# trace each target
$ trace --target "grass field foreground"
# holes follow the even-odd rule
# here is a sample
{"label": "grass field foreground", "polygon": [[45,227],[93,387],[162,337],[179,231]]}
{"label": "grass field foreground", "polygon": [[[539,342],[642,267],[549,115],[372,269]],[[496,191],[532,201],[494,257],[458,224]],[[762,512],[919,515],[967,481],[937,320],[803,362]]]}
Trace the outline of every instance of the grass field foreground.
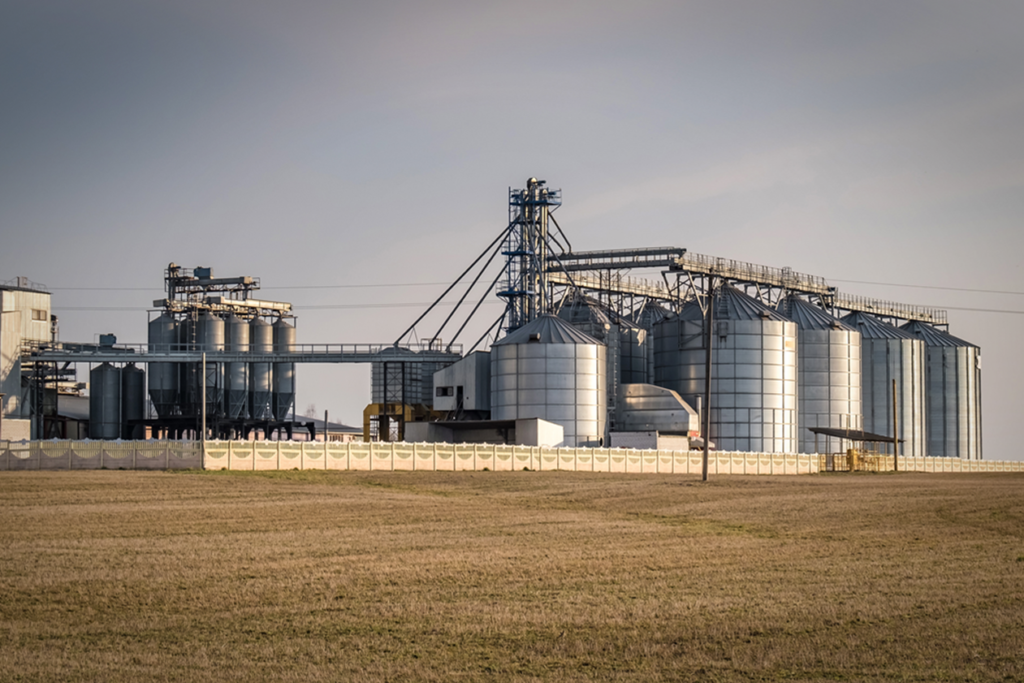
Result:
{"label": "grass field foreground", "polygon": [[0,681],[194,680],[364,681],[395,680],[1024,681],[1024,474],[830,475],[795,477],[719,477],[706,484],[680,476],[561,473],[153,472],[6,472],[0,475]]}

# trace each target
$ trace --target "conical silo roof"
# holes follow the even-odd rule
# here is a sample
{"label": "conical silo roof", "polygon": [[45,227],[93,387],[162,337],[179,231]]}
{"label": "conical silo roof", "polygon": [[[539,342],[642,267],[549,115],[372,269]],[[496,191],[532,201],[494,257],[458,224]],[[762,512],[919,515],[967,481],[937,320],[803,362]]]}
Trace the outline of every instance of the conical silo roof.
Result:
{"label": "conical silo roof", "polygon": [[658,304],[647,304],[639,315],[635,314],[632,317],[632,322],[646,329],[650,329],[655,324],[675,314]]}
{"label": "conical silo roof", "polygon": [[862,339],[915,339],[917,338],[908,332],[886,323],[872,315],[862,312],[855,312],[841,318],[841,321],[861,332]]}
{"label": "conical silo roof", "polygon": [[924,341],[925,345],[929,347],[978,347],[976,345],[956,337],[940,330],[926,323],[918,321],[913,321],[903,325],[899,328]]}
{"label": "conical silo roof", "polygon": [[808,330],[837,330],[854,331],[853,327],[839,320],[820,308],[795,296],[789,296],[782,300],[779,306],[780,312],[795,323],[799,329]]}
{"label": "conical silo roof", "polygon": [[602,342],[588,335],[556,316],[548,314],[542,316],[512,332],[502,339],[495,342],[492,346],[527,343],[572,344],[588,344],[604,346]]}
{"label": "conical silo roof", "polygon": [[[714,299],[715,308],[714,313],[715,320],[748,321],[758,321],[771,320],[785,322],[790,321],[785,316],[730,285],[723,285],[717,289]],[[690,301],[679,314],[679,318],[683,320],[703,320],[704,314],[699,304],[695,301]]]}

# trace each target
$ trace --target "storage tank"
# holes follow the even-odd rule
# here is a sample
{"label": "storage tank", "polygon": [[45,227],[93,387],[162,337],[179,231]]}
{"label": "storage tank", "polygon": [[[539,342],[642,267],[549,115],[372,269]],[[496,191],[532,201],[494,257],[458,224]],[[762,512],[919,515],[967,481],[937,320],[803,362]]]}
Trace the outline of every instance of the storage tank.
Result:
{"label": "storage tank", "polygon": [[[249,364],[249,414],[251,418],[259,420],[272,418],[272,364],[267,362],[254,362]],[[249,325],[250,331],[250,348],[252,354],[272,354],[274,349],[273,338],[273,329],[270,324],[259,318],[254,318]]]}
{"label": "storage tank", "polygon": [[[198,416],[199,412],[200,393],[200,363],[178,363],[179,410],[182,415],[193,416]],[[178,324],[178,346],[179,350],[194,351],[199,347],[196,340],[196,334],[198,327],[195,320],[187,317],[180,320]]]}
{"label": "storage tank", "polygon": [[975,460],[982,460],[981,405],[981,352],[979,347],[922,322],[914,321],[900,327],[920,340],[925,344],[925,389],[927,455]]}
{"label": "storage tank", "polygon": [[[225,373],[225,404],[227,416],[232,419],[242,418],[246,417],[249,397],[249,364],[245,362],[232,362],[226,364]],[[250,341],[250,330],[248,322],[232,314],[225,320],[226,338],[226,350],[235,353],[249,353]]]}
{"label": "storage tank", "polygon": [[[196,331],[196,350],[210,354],[224,351],[225,346],[225,324],[223,319],[209,312],[205,311],[198,316]],[[205,377],[198,380],[205,381],[206,389],[206,409],[207,417],[215,416],[224,414],[224,369],[223,364],[212,360],[207,356]],[[199,401],[197,396],[197,406]]]}
{"label": "storage tank", "polygon": [[[177,408],[179,388],[179,369],[176,363],[149,363],[148,382],[149,393],[154,409],[161,418],[171,416]],[[177,351],[179,338],[178,323],[172,316],[164,313],[148,323],[148,349],[150,353],[164,353]]]}
{"label": "storage tank", "polygon": [[618,326],[596,300],[586,297],[576,297],[561,308],[558,316],[586,334],[604,344],[606,364],[605,370],[607,415],[605,424],[609,429],[614,428],[614,420],[618,389],[620,382],[620,334]]}
{"label": "storage tank", "polygon": [[129,426],[129,420],[145,420],[145,403],[146,381],[145,372],[133,363],[129,363],[121,369],[121,407],[120,411],[121,439],[145,439],[145,427],[140,424]]}
{"label": "storage tank", "polygon": [[643,382],[653,384],[655,380],[655,356],[653,346],[653,329],[656,324],[673,315],[671,311],[657,304],[648,304],[632,317],[633,322],[646,332],[647,377]]}
{"label": "storage tank", "polygon": [[[719,450],[788,453],[797,453],[797,326],[777,312],[729,285],[717,289],[714,299],[715,310],[710,421],[710,438]],[[706,359],[704,336],[704,314],[697,301],[685,305],[678,316],[669,317],[654,326],[655,384],[675,391],[692,406],[699,405],[697,398],[704,396]]]}
{"label": "storage tank", "polygon": [[[273,415],[276,420],[287,420],[295,399],[295,363],[274,363],[272,380],[273,394]],[[296,339],[296,331],[294,326],[290,324],[283,318],[279,318],[273,325],[273,343],[274,353],[278,355],[293,353]]]}
{"label": "storage tank", "polygon": [[90,370],[90,408],[89,435],[91,439],[119,439],[121,435],[121,370],[106,361]]}
{"label": "storage tank", "polygon": [[605,444],[607,406],[606,381],[605,374],[607,366],[605,345],[554,315],[543,315],[491,345],[491,417],[496,420],[539,418],[563,426],[564,434],[563,446],[597,447]]}
{"label": "storage tank", "polygon": [[780,302],[779,311],[797,325],[798,446],[801,453],[833,453],[844,452],[849,443],[835,437],[815,436],[808,428],[822,427],[862,430],[861,393],[861,344],[859,332],[821,309],[791,294]]}
{"label": "storage tank", "polygon": [[618,324],[619,330],[619,352],[620,384],[648,384],[649,332],[628,319],[621,319]]}
{"label": "storage tank", "polygon": [[924,343],[909,333],[886,323],[871,315],[856,311],[840,320],[861,332],[862,401],[863,427],[865,431],[888,436],[893,434],[892,382],[896,379],[899,422],[898,438],[905,440],[899,448],[902,455],[916,457],[925,456]]}

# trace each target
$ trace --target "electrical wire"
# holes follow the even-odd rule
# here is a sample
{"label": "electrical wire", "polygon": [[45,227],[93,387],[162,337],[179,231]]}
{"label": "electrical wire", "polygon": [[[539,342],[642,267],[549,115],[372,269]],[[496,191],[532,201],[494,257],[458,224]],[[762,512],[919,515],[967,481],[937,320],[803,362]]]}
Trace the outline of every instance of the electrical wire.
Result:
{"label": "electrical wire", "polygon": [[[399,308],[428,306],[430,302],[402,302],[400,303],[378,303],[344,304],[311,305],[305,306],[293,306],[293,310],[333,310],[354,309]],[[57,312],[69,311],[82,312],[86,311],[127,312],[142,312],[155,309],[143,307],[52,307],[51,310]],[[467,302],[473,304],[505,304],[498,300],[482,300]],[[440,302],[437,306],[454,306],[456,302]]]}
{"label": "electrical wire", "polygon": [[923,285],[892,283],[875,282],[871,281],[849,280],[831,278],[830,281],[838,282],[886,286],[954,291],[977,293],[995,294],[1018,295],[1024,295],[1024,292],[1019,291],[997,290],[967,288]]}
{"label": "electrical wire", "polygon": [[[377,283],[330,285],[309,285],[271,286],[259,289],[259,291],[274,290],[317,289],[379,288],[398,287],[441,286],[451,284],[447,282],[412,282],[408,283]],[[115,291],[148,292],[165,292],[163,288],[141,287],[49,287],[47,291]]]}

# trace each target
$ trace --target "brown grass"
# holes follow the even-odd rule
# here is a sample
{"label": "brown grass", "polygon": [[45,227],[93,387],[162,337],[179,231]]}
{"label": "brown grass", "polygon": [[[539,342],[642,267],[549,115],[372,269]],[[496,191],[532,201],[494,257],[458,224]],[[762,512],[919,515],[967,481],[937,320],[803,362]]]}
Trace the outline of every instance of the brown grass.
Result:
{"label": "brown grass", "polygon": [[183,473],[103,472],[13,472],[0,474],[0,681],[191,680],[470,680],[953,681],[1024,680],[1024,474],[830,475],[782,478],[720,477],[707,484],[681,476],[544,473],[395,473],[311,472]]}

